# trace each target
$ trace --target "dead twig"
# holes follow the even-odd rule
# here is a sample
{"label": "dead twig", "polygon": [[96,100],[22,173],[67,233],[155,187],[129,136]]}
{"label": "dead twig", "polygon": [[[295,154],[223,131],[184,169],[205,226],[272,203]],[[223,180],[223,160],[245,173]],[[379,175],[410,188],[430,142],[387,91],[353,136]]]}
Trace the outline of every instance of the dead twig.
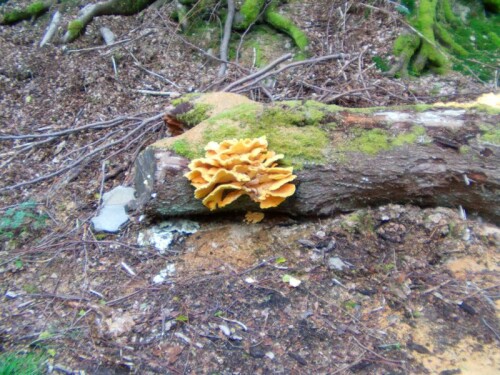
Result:
{"label": "dead twig", "polygon": [[111,120],[95,122],[87,125],[71,129],[67,129],[52,133],[36,134],[16,135],[12,135],[0,136],[0,140],[18,140],[22,139],[45,138],[49,138],[72,134],[82,131],[92,129],[104,129],[123,124],[123,122],[130,121],[134,121],[141,120],[141,117],[131,116],[121,116]]}
{"label": "dead twig", "polygon": [[[288,53],[280,57],[272,62],[262,69],[254,73],[240,79],[225,87],[222,91],[227,92],[240,85],[253,79],[255,79],[269,71],[282,62],[287,60],[293,57],[292,53]],[[261,78],[259,81],[263,79]]]}
{"label": "dead twig", "polygon": [[228,53],[228,49],[231,32],[235,11],[235,7],[234,0],[227,0],[227,4],[228,12],[226,18],[223,37],[221,44],[220,51],[220,58],[223,62],[219,68],[218,77],[221,77],[225,75],[227,67]]}
{"label": "dead twig", "polygon": [[[272,75],[277,75],[284,71],[298,66],[317,63],[329,60],[336,59],[343,59],[351,56],[349,55],[341,53],[319,57],[292,63],[274,71],[268,72],[275,66],[282,62],[291,58],[291,54],[287,54],[276,60],[261,70],[253,74],[243,78],[225,87],[222,91],[237,91],[244,90],[250,87]],[[237,87],[246,82],[255,79],[254,82],[241,87],[236,90],[233,89]]]}
{"label": "dead twig", "polygon": [[351,336],[352,339],[363,349],[369,352],[378,358],[386,362],[388,362],[397,365],[401,367],[405,364],[405,361],[388,359],[389,358],[384,357],[372,350],[367,347],[359,342],[354,336]]}
{"label": "dead twig", "polygon": [[161,113],[141,121],[137,126],[122,137],[98,147],[88,154],[83,156],[66,166],[55,171],[30,180],[11,185],[6,187],[0,188],[0,192],[19,188],[25,186],[41,182],[58,176],[87,161],[87,162],[91,160],[96,156],[107,149],[119,144],[127,140],[144,128],[154,122],[153,126],[157,126],[156,121],[164,117],[164,113]]}

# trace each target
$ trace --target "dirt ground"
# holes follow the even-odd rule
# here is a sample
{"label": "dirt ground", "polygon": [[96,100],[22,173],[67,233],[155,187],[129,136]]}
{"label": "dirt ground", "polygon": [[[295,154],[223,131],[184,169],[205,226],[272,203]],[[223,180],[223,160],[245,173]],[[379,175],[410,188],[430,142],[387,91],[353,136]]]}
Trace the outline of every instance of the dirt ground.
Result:
{"label": "dirt ground", "polygon": [[[190,218],[201,226],[195,234],[176,236],[173,246],[165,253],[137,245],[138,233],[146,227],[138,213],[118,235],[93,234],[89,221],[98,208],[101,191],[133,183],[133,163],[138,151],[166,134],[162,121],[152,121],[144,132],[125,137],[143,120],[164,112],[172,97],[145,95],[141,90],[181,93],[219,89],[251,72],[252,67],[230,67],[226,81],[217,82],[218,63],[191,47],[170,19],[169,5],[130,17],[101,17],[91,24],[84,36],[72,44],[37,47],[51,16],[0,29],[0,136],[53,133],[98,122],[102,127],[43,138],[0,140],[0,222],[29,200],[37,203],[26,209],[25,226],[11,230],[12,238],[3,237],[0,254],[0,351],[38,351],[48,354],[47,370],[56,373],[121,374],[191,373],[236,374],[495,374],[500,372],[499,257],[500,229],[477,218],[464,220],[456,209],[390,205],[323,219],[267,215],[260,224],[244,224],[243,216]],[[383,77],[370,57],[389,54],[393,40],[403,28],[397,17],[381,12],[368,13],[351,1],[352,10],[343,16],[343,1],[305,1],[288,3],[289,14],[310,37],[313,57],[331,53],[362,54],[343,66],[338,60],[306,66],[281,74],[270,90],[273,100],[314,99],[354,107],[471,99],[493,88],[457,74],[441,77],[428,76],[406,81]],[[98,32],[101,26],[109,27],[123,43],[105,48]],[[69,4],[61,24],[65,25],[77,12],[78,1]],[[163,283],[153,283],[154,277],[164,268],[176,269]],[[271,100],[261,89],[243,93],[255,100]],[[102,122],[128,115],[129,120],[104,128]],[[38,178],[42,181],[12,189],[5,188]],[[6,9],[29,2],[12,0],[3,5]],[[64,173],[57,172],[81,159]],[[382,0],[374,5],[388,7]],[[88,158],[100,146],[103,150]]]}

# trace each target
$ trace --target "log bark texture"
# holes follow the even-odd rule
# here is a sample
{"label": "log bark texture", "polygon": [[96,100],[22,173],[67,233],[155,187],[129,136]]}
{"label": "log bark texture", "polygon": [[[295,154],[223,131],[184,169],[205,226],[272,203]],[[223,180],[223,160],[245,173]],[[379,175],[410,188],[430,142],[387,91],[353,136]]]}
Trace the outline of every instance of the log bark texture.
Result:
{"label": "log bark texture", "polygon": [[[270,210],[299,216],[328,216],[365,207],[393,203],[423,206],[443,206],[457,208],[461,206],[469,213],[476,213],[494,222],[500,222],[500,145],[480,140],[478,126],[485,123],[498,124],[499,115],[478,115],[475,111],[440,109],[433,109],[412,115],[406,111],[381,112],[369,114],[356,114],[339,111],[337,120],[346,130],[353,126],[368,127],[387,126],[388,118],[392,119],[392,130],[418,123],[424,126],[430,141],[426,143],[410,143],[374,154],[352,151],[346,151],[343,161],[330,161],[320,165],[309,165],[296,172],[296,193],[279,206]],[[167,147],[150,147],[139,156],[136,165],[136,189],[146,213],[149,217],[209,214],[220,212],[244,212],[248,210],[259,210],[258,205],[243,197],[227,207],[211,212],[192,196],[194,189],[183,175],[187,172],[189,160],[176,154]]]}

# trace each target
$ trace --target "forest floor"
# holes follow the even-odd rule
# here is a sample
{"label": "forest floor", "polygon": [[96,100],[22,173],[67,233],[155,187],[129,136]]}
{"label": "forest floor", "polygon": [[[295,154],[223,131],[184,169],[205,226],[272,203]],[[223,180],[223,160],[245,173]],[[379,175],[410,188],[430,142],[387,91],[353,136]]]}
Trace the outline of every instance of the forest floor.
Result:
{"label": "forest floor", "polygon": [[[0,141],[0,236],[0,352],[40,352],[47,358],[45,372],[98,374],[201,373],[436,374],[497,374],[500,370],[500,299],[499,256],[500,229],[478,218],[463,219],[457,209],[390,205],[322,219],[267,215],[260,224],[245,224],[242,217],[188,218],[199,225],[197,233],[177,236],[166,254],[137,244],[138,233],[146,227],[137,214],[118,235],[93,234],[89,221],[99,208],[100,193],[119,185],[133,185],[133,161],[141,149],[167,133],[161,122],[155,123],[150,132],[107,147],[91,161],[85,157],[99,147],[128,134],[139,120],[164,112],[177,94],[220,89],[256,68],[231,66],[225,81],[217,81],[218,62],[194,49],[169,18],[171,4],[158,9],[152,7],[133,17],[101,17],[74,44],[37,47],[51,16],[0,29],[0,135],[52,133],[125,116],[134,117],[118,127],[93,129],[48,137]],[[384,77],[373,61],[373,56],[389,56],[394,39],[405,27],[387,2],[374,2],[388,12],[368,12],[356,2],[333,1],[306,1],[287,4],[289,14],[311,38],[311,57],[340,52],[352,55],[351,59],[303,66],[281,74],[267,90],[275,100],[314,99],[351,107],[377,106],[471,100],[493,89],[490,85],[453,73],[445,77],[425,76],[406,81]],[[98,32],[107,25],[123,43],[106,48]],[[262,89],[243,92],[255,100],[270,100]],[[166,268],[171,274],[162,284],[153,282],[154,276]],[[76,15],[77,9],[70,6],[63,16],[63,25]],[[170,92],[172,96],[152,96],[138,90]],[[37,178],[41,181],[11,189],[5,189]],[[12,7],[29,2],[11,0],[3,7]],[[80,159],[67,173],[54,173]],[[301,285],[290,286],[289,275]]]}

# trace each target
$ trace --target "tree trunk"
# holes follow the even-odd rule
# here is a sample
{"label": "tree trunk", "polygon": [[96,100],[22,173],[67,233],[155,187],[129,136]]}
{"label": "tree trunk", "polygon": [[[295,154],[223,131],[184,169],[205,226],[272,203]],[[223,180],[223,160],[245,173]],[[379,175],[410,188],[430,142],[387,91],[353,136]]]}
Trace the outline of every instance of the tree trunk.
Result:
{"label": "tree trunk", "polygon": [[[500,116],[463,109],[434,108],[421,112],[417,112],[407,109],[396,111],[386,111],[376,110],[370,114],[356,113],[345,108],[337,112],[333,121],[342,126],[337,127],[331,139],[337,139],[353,129],[387,129],[394,137],[416,124],[426,129],[421,138],[428,141],[402,143],[397,147],[372,151],[371,146],[343,152],[342,157],[314,165],[307,165],[301,170],[296,170],[296,193],[271,211],[303,216],[326,216],[370,206],[375,206],[389,203],[412,204],[423,206],[443,206],[457,208],[461,206],[469,213],[477,213],[495,222],[500,222],[500,146],[495,128]],[[248,210],[259,210],[258,205],[243,196],[227,207],[211,212],[193,195],[194,189],[184,175],[188,170],[189,159],[178,155],[167,145],[152,145],[141,154],[136,163],[136,189],[147,215],[153,217],[207,214],[219,212],[244,212]],[[486,135],[479,129],[486,126],[493,130],[492,134]]]}

